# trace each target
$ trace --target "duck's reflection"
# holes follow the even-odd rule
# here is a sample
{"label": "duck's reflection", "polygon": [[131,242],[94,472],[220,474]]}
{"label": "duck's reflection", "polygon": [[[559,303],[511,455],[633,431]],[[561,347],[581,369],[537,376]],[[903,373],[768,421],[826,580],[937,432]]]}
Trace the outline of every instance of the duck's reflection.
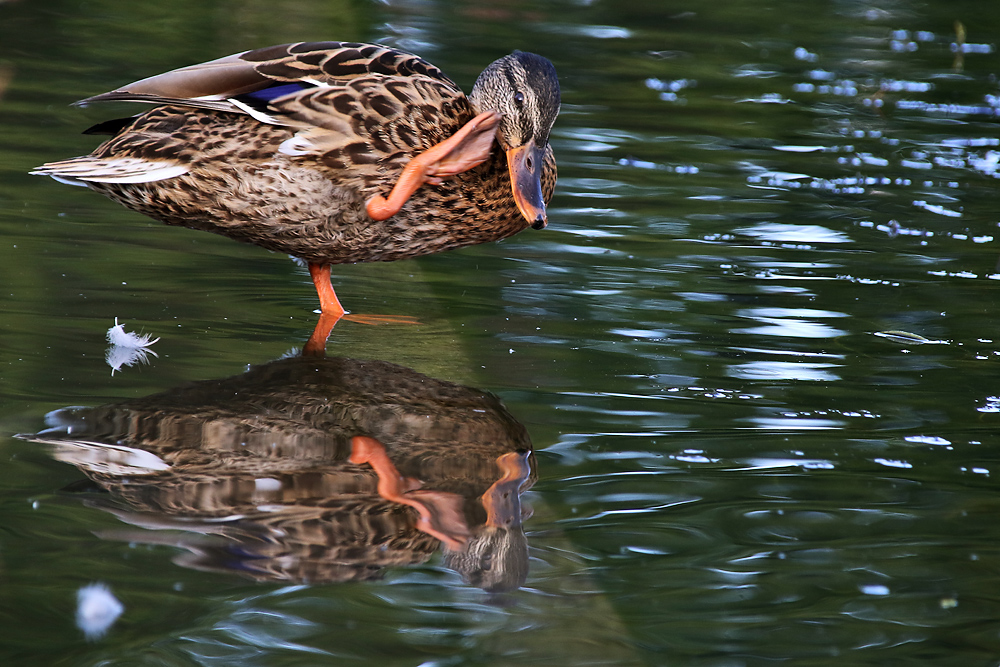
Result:
{"label": "duck's reflection", "polygon": [[227,379],[195,383],[151,396],[95,408],[66,408],[47,415],[48,429],[27,438],[52,445],[56,458],[77,465],[108,494],[92,502],[137,528],[106,532],[103,537],[183,547],[178,563],[203,570],[236,571],[257,579],[325,582],[375,578],[385,567],[421,563],[443,545],[445,562],[468,582],[489,591],[511,590],[525,582],[528,559],[519,495],[535,482],[534,461],[526,429],[491,394],[425,376],[392,363],[303,356],[279,360]]}

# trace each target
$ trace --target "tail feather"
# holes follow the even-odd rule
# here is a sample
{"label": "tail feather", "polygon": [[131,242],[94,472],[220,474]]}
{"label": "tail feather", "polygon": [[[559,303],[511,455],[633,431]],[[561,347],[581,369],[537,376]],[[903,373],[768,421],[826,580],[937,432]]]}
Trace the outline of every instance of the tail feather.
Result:
{"label": "tail feather", "polygon": [[177,161],[159,160],[155,161],[129,157],[107,158],[99,158],[91,156],[83,156],[45,164],[29,172],[33,175],[49,176],[61,182],[78,185],[84,185],[89,182],[100,183],[149,183],[176,177],[188,172],[188,166]]}

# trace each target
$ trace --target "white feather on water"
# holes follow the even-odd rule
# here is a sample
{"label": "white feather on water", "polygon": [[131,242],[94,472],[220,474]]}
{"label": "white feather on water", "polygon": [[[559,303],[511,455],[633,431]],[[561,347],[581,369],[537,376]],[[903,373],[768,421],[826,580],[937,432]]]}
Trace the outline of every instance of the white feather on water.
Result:
{"label": "white feather on water", "polygon": [[76,623],[88,640],[93,641],[103,637],[118,618],[124,612],[124,607],[105,584],[95,583],[80,588],[77,593],[77,602]]}
{"label": "white feather on water", "polygon": [[119,323],[116,316],[114,326],[109,329],[107,333],[107,340],[113,346],[129,347],[134,348],[146,347],[155,343],[161,339],[159,337],[151,340],[151,335],[145,334],[139,334],[124,331],[124,325]]}
{"label": "white feather on water", "polygon": [[123,325],[115,317],[115,325],[109,329],[106,336],[109,343],[105,358],[107,363],[112,369],[112,375],[123,366],[148,363],[148,355],[159,356],[148,347],[159,341],[159,337],[153,339],[149,334],[139,334],[132,332],[126,332]]}

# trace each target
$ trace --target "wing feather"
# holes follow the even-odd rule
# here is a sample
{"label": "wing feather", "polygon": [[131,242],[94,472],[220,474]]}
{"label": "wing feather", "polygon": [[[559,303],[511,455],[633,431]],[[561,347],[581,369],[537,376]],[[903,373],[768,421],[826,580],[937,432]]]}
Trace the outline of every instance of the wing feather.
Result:
{"label": "wing feather", "polygon": [[299,82],[321,87],[343,84],[359,77],[374,74],[398,77],[424,77],[436,80],[456,91],[458,87],[435,66],[417,56],[382,45],[344,42],[312,42],[287,44],[249,51],[178,69],[137,81],[112,91],[81,100],[80,105],[103,101],[132,101],[156,104],[176,104],[235,113],[248,113],[246,108],[229,101],[277,85]]}
{"label": "wing feather", "polygon": [[[222,110],[242,117],[225,121],[227,133],[237,137],[243,130],[256,136],[260,155],[276,150],[290,157],[316,160],[333,179],[372,184],[391,170],[401,169],[409,159],[448,138],[476,115],[462,91],[435,66],[417,56],[377,44],[337,42],[312,42],[281,45],[254,50],[167,72],[82,101],[82,103],[115,100],[147,102],[161,106],[138,117],[130,127],[123,120],[118,134],[88,156],[46,164],[31,172],[75,183],[141,183],[158,181],[188,173],[195,162],[226,157],[233,141],[215,142],[199,133],[204,114]],[[257,122],[272,126],[272,131],[242,125]]]}
{"label": "wing feather", "polygon": [[475,116],[470,102],[461,92],[444,82],[424,76],[399,77],[371,74],[355,78],[344,85],[305,91],[273,100],[271,106],[292,126],[302,128],[296,135],[282,144],[281,152],[290,155],[312,155],[332,170],[350,170],[356,176],[374,178],[389,168],[394,168],[449,137]]}

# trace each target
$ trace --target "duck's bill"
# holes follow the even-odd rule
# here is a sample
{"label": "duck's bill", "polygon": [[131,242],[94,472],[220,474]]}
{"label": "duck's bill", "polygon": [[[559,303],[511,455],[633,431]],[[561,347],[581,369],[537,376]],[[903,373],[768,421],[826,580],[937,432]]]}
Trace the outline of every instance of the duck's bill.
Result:
{"label": "duck's bill", "polygon": [[536,146],[533,139],[523,146],[507,150],[506,152],[513,193],[519,211],[535,230],[546,227],[547,219],[541,184],[541,176],[543,160],[543,151]]}

